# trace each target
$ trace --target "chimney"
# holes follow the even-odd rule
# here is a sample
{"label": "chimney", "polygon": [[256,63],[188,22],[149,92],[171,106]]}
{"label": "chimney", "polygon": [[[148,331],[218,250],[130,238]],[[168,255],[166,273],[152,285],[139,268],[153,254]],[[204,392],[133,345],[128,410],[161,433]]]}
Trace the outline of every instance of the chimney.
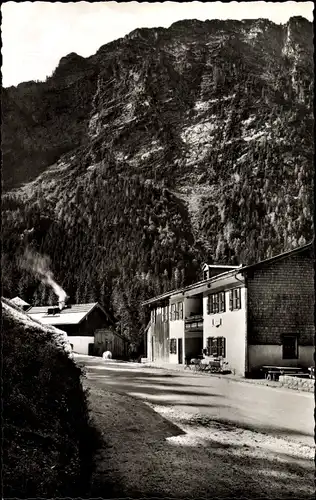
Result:
{"label": "chimney", "polygon": [[60,299],[58,305],[59,303],[59,310],[62,311],[66,306],[66,302],[69,297],[67,295],[62,299]]}

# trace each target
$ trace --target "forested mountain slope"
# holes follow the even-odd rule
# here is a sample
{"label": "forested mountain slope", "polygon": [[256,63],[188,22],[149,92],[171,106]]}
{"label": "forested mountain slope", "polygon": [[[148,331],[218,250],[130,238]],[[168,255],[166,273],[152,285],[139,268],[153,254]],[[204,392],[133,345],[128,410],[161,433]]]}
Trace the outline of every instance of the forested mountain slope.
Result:
{"label": "forested mountain slope", "polygon": [[28,83],[3,90],[3,177],[6,194],[3,201],[3,259],[4,293],[43,303],[54,298],[49,291],[22,270],[17,261],[27,245],[51,257],[53,273],[72,299],[78,301],[99,300],[114,313],[122,328],[129,336],[137,337],[145,321],[138,304],[146,296],[197,280],[202,261],[229,263],[250,263],[297,246],[312,239],[313,185],[313,25],[302,18],[292,18],[286,25],[276,25],[267,20],[227,21],[184,21],[175,23],[168,29],[141,29],[102,47],[95,55],[85,59],[73,54],[63,58],[51,77],[44,83]]}

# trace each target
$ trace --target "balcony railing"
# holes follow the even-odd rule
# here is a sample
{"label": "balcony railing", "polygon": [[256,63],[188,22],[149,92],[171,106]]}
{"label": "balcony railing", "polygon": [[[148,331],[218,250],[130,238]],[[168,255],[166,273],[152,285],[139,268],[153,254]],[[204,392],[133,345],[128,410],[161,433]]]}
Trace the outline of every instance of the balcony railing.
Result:
{"label": "balcony railing", "polygon": [[187,318],[185,318],[185,329],[192,329],[199,330],[203,329],[203,315],[195,315]]}

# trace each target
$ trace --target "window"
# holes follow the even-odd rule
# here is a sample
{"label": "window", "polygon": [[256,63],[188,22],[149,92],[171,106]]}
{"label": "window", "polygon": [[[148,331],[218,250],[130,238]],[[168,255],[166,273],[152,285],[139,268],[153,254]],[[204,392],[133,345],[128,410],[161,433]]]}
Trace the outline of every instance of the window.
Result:
{"label": "window", "polygon": [[176,303],[175,306],[175,320],[178,320],[179,318],[179,303]]}
{"label": "window", "polygon": [[221,357],[225,358],[226,356],[226,341],[225,337],[208,337],[207,342],[207,355],[217,357]]}
{"label": "window", "polygon": [[171,304],[170,316],[170,320],[172,321],[174,320],[183,319],[183,302],[176,302],[178,303]]}
{"label": "window", "polygon": [[230,291],[230,310],[234,310],[241,309],[241,288],[237,288]]}
{"label": "window", "polygon": [[218,293],[209,295],[207,299],[207,313],[209,314],[213,314],[221,312],[225,312],[225,292],[220,292]]}
{"label": "window", "polygon": [[175,315],[176,313],[176,304],[171,304],[170,309],[170,321],[172,321],[176,319]]}
{"label": "window", "polygon": [[170,354],[176,354],[177,352],[177,348],[176,350],[177,343],[176,339],[170,339]]}
{"label": "window", "polygon": [[177,319],[183,319],[183,302],[178,302],[178,306],[179,318]]}
{"label": "window", "polygon": [[297,337],[295,336],[284,336],[283,339],[283,359],[297,359],[298,357],[298,346]]}

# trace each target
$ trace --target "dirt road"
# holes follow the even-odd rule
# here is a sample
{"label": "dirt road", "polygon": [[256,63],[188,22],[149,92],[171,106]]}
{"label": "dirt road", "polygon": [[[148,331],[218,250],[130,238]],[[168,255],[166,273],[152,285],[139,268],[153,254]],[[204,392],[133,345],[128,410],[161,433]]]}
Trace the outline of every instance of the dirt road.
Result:
{"label": "dirt road", "polygon": [[87,369],[87,384],[90,388],[91,408],[99,428],[102,427],[105,445],[99,449],[91,496],[108,496],[103,487],[104,480],[111,480],[112,487],[108,497],[211,498],[311,498],[314,490],[313,438],[314,434],[313,395],[286,390],[229,381],[213,377],[203,377],[190,374],[145,368],[135,364],[106,364],[98,358],[78,357]]}

